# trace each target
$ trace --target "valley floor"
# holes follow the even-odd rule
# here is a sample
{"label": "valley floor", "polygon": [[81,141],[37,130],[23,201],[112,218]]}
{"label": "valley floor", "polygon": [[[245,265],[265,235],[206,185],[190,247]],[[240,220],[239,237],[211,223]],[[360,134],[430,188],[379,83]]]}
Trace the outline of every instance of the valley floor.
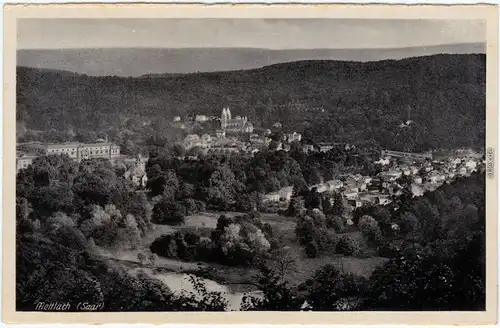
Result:
{"label": "valley floor", "polygon": [[[176,231],[189,228],[209,229],[215,229],[219,217],[223,214],[231,216],[243,213],[221,212],[208,212],[186,217],[185,224],[181,226],[155,225],[148,235],[144,237],[141,247],[136,250],[118,251],[114,252],[106,251],[101,251],[101,255],[117,265],[121,265],[134,270],[141,268],[152,272],[186,274],[192,274],[217,283],[226,286],[228,291],[235,293],[255,291],[257,287],[256,276],[258,272],[255,268],[225,266],[220,264],[197,262],[186,262],[181,260],[156,257],[154,263],[139,260],[139,252],[147,256],[152,254],[148,246],[157,238],[166,234],[172,234]],[[263,214],[263,221],[270,224],[274,231],[278,231],[282,236],[284,241],[296,258],[296,268],[285,277],[292,285],[301,283],[312,276],[318,269],[327,264],[332,264],[342,271],[367,278],[371,275],[374,269],[384,264],[388,259],[380,257],[359,258],[350,256],[348,257],[336,254],[319,256],[315,258],[308,258],[303,251],[303,247],[299,245],[295,237],[295,219],[274,214]],[[358,231],[348,233],[358,238],[362,238]]]}

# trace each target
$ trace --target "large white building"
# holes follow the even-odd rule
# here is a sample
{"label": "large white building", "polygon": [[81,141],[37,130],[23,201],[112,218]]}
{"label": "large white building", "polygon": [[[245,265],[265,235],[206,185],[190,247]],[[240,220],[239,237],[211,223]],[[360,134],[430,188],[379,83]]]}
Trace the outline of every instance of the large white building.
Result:
{"label": "large white building", "polygon": [[48,155],[65,155],[78,162],[87,159],[102,158],[109,159],[113,165],[119,160],[124,158],[120,154],[120,147],[112,143],[102,142],[88,144],[80,143],[34,143],[19,144],[20,151],[16,154],[16,167],[17,171],[27,168],[33,161],[36,157]]}
{"label": "large white building", "polygon": [[86,159],[101,158],[112,159],[116,157],[120,157],[120,147],[112,143],[106,142],[100,142],[96,143],[87,144],[83,143],[50,143],[44,144],[36,143],[25,145],[24,146],[28,151],[36,153],[40,155],[62,155],[64,154],[75,160],[80,161]]}
{"label": "large white building", "polygon": [[197,122],[205,122],[209,121],[210,118],[208,116],[204,115],[196,115],[195,120]]}
{"label": "large white building", "polygon": [[[33,161],[37,157],[45,155],[66,155],[72,159],[79,162],[82,160],[99,158],[108,159],[112,165],[123,165],[128,168],[126,176],[134,182],[144,186],[147,178],[144,172],[149,158],[139,155],[135,157],[120,154],[120,147],[114,144],[105,142],[99,142],[90,144],[76,143],[49,144],[35,143],[23,144],[19,146],[25,151],[19,151],[16,155],[16,166],[17,172],[22,169],[26,169]],[[30,151],[33,153],[24,153]]]}
{"label": "large white building", "polygon": [[35,154],[18,154],[16,157],[16,172],[17,172],[22,169],[25,169],[32,164],[33,160],[37,157]]}

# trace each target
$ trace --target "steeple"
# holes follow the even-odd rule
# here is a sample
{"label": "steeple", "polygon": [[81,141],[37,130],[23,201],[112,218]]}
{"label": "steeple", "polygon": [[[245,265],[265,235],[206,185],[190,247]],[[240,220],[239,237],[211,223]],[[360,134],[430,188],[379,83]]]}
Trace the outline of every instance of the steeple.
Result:
{"label": "steeple", "polygon": [[221,121],[225,120],[226,114],[225,109],[224,107],[221,113],[221,116],[220,117]]}
{"label": "steeple", "polygon": [[226,108],[223,108],[221,116],[221,127],[224,129],[226,127],[228,119],[228,112]]}

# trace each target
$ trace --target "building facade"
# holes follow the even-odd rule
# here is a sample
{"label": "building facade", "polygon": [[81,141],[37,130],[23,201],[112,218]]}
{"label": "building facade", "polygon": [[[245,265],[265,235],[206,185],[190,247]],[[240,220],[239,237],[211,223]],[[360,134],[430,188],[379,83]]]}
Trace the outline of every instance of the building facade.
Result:
{"label": "building facade", "polygon": [[208,149],[207,153],[209,154],[220,155],[226,155],[236,153],[240,153],[240,149],[238,147],[232,146],[221,146],[217,145]]}
{"label": "building facade", "polygon": [[18,154],[16,157],[16,172],[19,172],[21,169],[25,169],[32,164],[33,161],[37,156],[33,154]]}
{"label": "building facade", "polygon": [[146,169],[146,165],[149,159],[148,157],[145,157],[141,155],[134,157],[129,156],[125,155],[121,155],[123,156],[115,157],[110,160],[110,161],[113,166],[122,164],[126,168],[137,167],[141,169],[141,170],[145,170]]}
{"label": "building facade", "polygon": [[223,108],[221,115],[221,129],[227,132],[234,133],[253,133],[253,127],[252,123],[248,122],[248,118],[246,116],[242,117],[237,115],[233,120],[231,112],[229,108]]}
{"label": "building facade", "polygon": [[205,122],[209,121],[210,118],[208,116],[204,115],[196,115],[195,120],[197,122]]}
{"label": "building facade", "polygon": [[190,149],[194,147],[199,147],[203,149],[210,148],[212,144],[214,141],[210,135],[209,134],[205,134],[201,136],[201,137],[196,134],[189,134],[184,140],[184,145],[185,149]]}
{"label": "building facade", "polygon": [[57,144],[59,143],[37,144],[29,145],[28,150],[39,155],[66,155],[74,160],[79,161],[86,159],[100,158],[111,159],[120,156],[120,147],[112,143],[106,142],[102,142],[100,143],[93,143],[89,144],[79,143],[65,143]]}
{"label": "building facade", "polygon": [[302,138],[302,137],[300,133],[294,132],[290,134],[287,134],[286,137],[286,141],[290,143],[295,142],[293,141],[300,142]]}
{"label": "building facade", "polygon": [[[18,147],[25,153],[29,153],[33,157],[49,155],[65,155],[74,160],[80,162],[81,160],[99,158],[108,159],[112,161],[116,158],[120,158],[120,147],[112,143],[106,142],[99,142],[97,143],[92,143],[88,144],[80,143],[46,143],[48,144],[37,143],[23,144]],[[24,157],[19,158],[24,164]]]}
{"label": "building facade", "polygon": [[[133,157],[120,154],[120,147],[111,143],[103,143],[85,144],[75,143],[53,144],[45,144],[35,143],[27,145],[25,144],[20,145],[21,151],[16,152],[16,166],[17,172],[22,169],[26,169],[37,157],[47,155],[66,155],[73,160],[78,162],[82,160],[99,158],[108,159],[113,166],[122,165],[130,170],[136,169],[130,178],[134,183],[139,181],[141,185],[148,179],[144,174],[138,174],[138,172],[144,172],[149,158],[141,155]],[[29,149],[36,151],[32,153],[25,153]]]}
{"label": "building facade", "polygon": [[401,158],[406,158],[416,160],[424,160],[428,159],[432,160],[432,152],[422,153],[413,153],[394,151],[388,150],[384,150],[380,153],[382,158],[388,157]]}
{"label": "building facade", "polygon": [[125,172],[124,177],[125,178],[131,181],[135,185],[142,188],[146,187],[147,181],[147,176],[145,171],[140,167],[131,167],[130,169]]}

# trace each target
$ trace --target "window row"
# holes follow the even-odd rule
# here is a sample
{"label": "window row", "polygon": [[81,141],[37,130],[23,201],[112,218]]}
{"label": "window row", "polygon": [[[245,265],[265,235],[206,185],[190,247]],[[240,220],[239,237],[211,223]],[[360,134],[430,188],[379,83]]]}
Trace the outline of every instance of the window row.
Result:
{"label": "window row", "polygon": [[[59,152],[68,153],[72,156],[76,155],[74,151],[68,151],[70,150],[52,149],[47,152],[52,153],[57,153]],[[102,150],[90,151],[90,154],[107,154],[108,152],[108,150],[106,149],[104,150]],[[116,153],[116,151],[112,151],[112,153]]]}

